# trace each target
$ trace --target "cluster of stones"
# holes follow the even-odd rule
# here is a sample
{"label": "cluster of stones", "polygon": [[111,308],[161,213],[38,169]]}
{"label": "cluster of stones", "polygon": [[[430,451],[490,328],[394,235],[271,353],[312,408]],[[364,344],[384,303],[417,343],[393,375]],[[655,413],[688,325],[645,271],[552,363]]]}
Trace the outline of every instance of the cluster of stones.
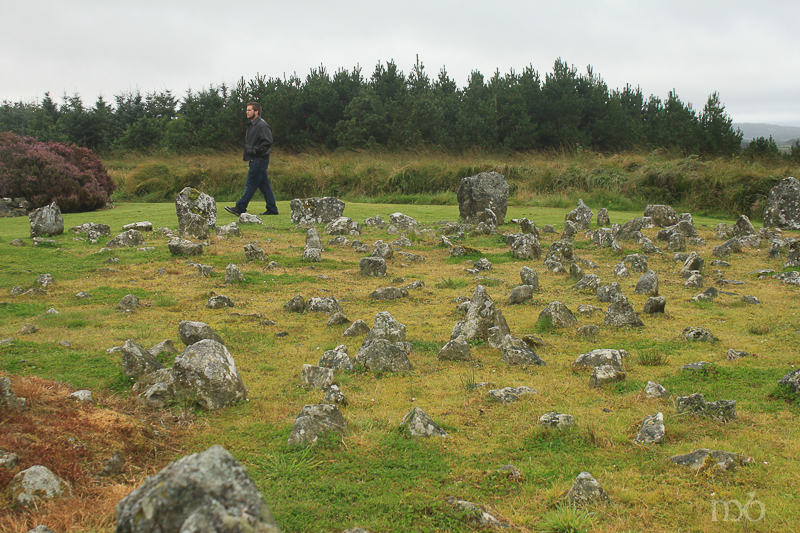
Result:
{"label": "cluster of stones", "polygon": [[[575,255],[574,238],[582,230],[595,246],[621,251],[621,240],[639,243],[642,253],[626,255],[613,269],[619,280],[640,273],[634,293],[648,296],[645,314],[665,313],[666,298],[659,295],[659,276],[648,268],[648,257],[666,253],[641,232],[646,228],[661,227],[656,238],[681,266],[680,273],[687,287],[702,287],[705,262],[696,252],[684,252],[689,246],[703,245],[689,213],[677,214],[670,206],[648,205],[642,217],[612,226],[607,209],[597,211],[598,230],[590,231],[593,211],[580,199],[577,208],[566,215],[564,232],[549,246],[542,265],[549,272],[567,274],[576,281],[573,289],[592,293],[607,306],[605,325],[613,327],[641,327],[645,326],[615,281],[605,286],[597,274],[585,274],[583,268],[598,268]],[[118,530],[138,531],[133,524],[144,520],[163,531],[240,522],[256,532],[279,530],[250,477],[226,450],[215,447],[173,463],[128,496],[117,507]],[[147,350],[131,339],[120,348],[124,376],[134,382],[138,401],[160,409],[181,398],[212,410],[246,399],[247,394],[232,357],[219,336],[204,323],[184,321],[177,328],[185,347],[171,368],[164,368],[157,358],[162,352],[179,352],[169,340]],[[412,367],[405,326],[384,311],[377,313],[372,328],[359,319],[344,331],[343,337],[366,336],[352,361],[344,344],[324,353],[317,364],[302,366],[301,385],[324,392],[323,403],[304,406],[294,421],[288,444],[311,443],[331,431],[344,435],[348,425],[339,407],[348,403],[336,380],[337,374],[358,368],[375,373],[411,371]],[[470,342],[481,341],[500,351],[503,362],[530,368],[547,364],[533,351],[542,341],[529,335],[515,338],[499,307],[480,283],[470,298],[458,303],[464,319],[456,323],[438,358],[449,361],[470,361]],[[732,228],[720,224],[716,235],[725,242],[714,248],[713,256],[723,258],[769,241],[771,257],[780,257],[786,248],[786,266],[800,266],[800,241],[781,238],[781,229],[800,229],[800,182],[788,177],[771,192],[764,216],[766,229],[757,232],[743,214]],[[505,221],[509,188],[502,175],[492,172],[463,179],[458,189],[459,209],[464,224],[441,224],[441,241],[453,257],[476,251],[452,242],[470,234],[494,234]],[[334,198],[293,199],[291,221],[307,229],[303,259],[320,262],[323,246],[316,225],[324,224],[332,245],[349,245],[349,238],[361,235],[360,225],[343,215],[344,203]],[[168,247],[174,255],[202,254],[203,244],[188,239],[208,241],[217,221],[214,199],[189,187],[179,193],[175,208],[179,218],[178,237],[165,227],[158,231],[171,238]],[[386,276],[386,263],[400,253],[407,262],[425,259],[400,250],[413,244],[408,235],[418,238],[436,237],[432,230],[420,230],[418,222],[400,213],[393,213],[386,233],[404,236],[391,243],[376,241],[371,247],[354,239],[351,245],[358,253],[372,253],[358,263],[364,276]],[[572,367],[576,372],[590,371],[589,387],[600,387],[627,379],[623,361],[630,356],[625,350],[597,349],[578,356]],[[701,393],[675,399],[676,411],[726,422],[736,418],[736,400],[707,401]],[[746,463],[742,455],[700,448],[687,455],[672,457],[673,463],[697,469],[727,470]],[[529,219],[518,219],[519,232],[503,236],[514,258],[541,260],[540,230]],[[290,312],[331,314],[330,326],[350,323],[336,299],[297,295],[284,306]],[[552,301],[538,316],[542,327],[571,328],[601,308],[579,305],[577,316],[560,301]],[[578,507],[611,499],[589,472],[580,473],[565,499]],[[30,214],[32,239],[63,234],[63,220],[55,203]],[[410,437],[448,436],[424,410],[413,406],[399,424]],[[666,435],[662,411],[644,417],[633,441],[641,446],[662,443]],[[538,273],[526,265],[519,271],[522,283],[511,290],[508,305],[526,304],[539,289]],[[143,232],[153,232],[151,223],[142,222],[124,226],[124,232],[106,243],[107,248],[144,246]],[[523,385],[488,390],[487,397],[503,405],[537,393],[531,387]],[[576,426],[572,415],[550,411],[539,418],[541,427],[563,430]],[[46,479],[52,488],[37,489],[37,494],[65,493],[70,488],[34,466],[26,477]],[[499,525],[499,521],[472,503],[454,498],[449,502],[460,509],[474,511],[480,525]],[[17,409],[23,402],[11,393],[9,380],[0,379],[0,409]],[[110,234],[109,227],[90,223],[72,229],[92,242]],[[386,287],[371,294],[374,299],[404,298],[415,285],[402,288]],[[716,341],[714,335],[700,327],[687,327],[682,334],[687,341]],[[204,496],[178,502],[165,496],[171,486]],[[778,382],[796,393],[800,392],[800,370],[794,370]],[[670,393],[657,383],[648,382],[644,392],[647,397],[665,399]],[[251,243],[244,247],[246,260],[265,261],[265,251]],[[236,222],[216,228],[219,238],[240,235]],[[491,270],[492,266],[484,257],[467,270],[475,275]],[[226,283],[245,279],[233,262],[226,269]],[[130,294],[117,307],[130,312],[141,304]],[[708,289],[691,300],[714,300],[721,291]],[[800,284],[800,277],[790,273],[774,276],[784,282]],[[43,290],[53,283],[52,276],[42,275],[35,281]],[[365,226],[387,226],[378,216],[365,220]],[[689,372],[703,369],[708,363],[702,362],[684,366]],[[730,349],[727,356],[732,361],[749,354]],[[221,485],[227,489],[225,499],[214,499]],[[28,504],[14,487],[15,503]],[[256,217],[238,220],[240,224],[261,222]],[[554,228],[545,226],[542,233],[555,233]],[[584,326],[577,333],[592,335]],[[194,265],[205,275],[204,265]],[[759,303],[752,295],[747,302]]]}

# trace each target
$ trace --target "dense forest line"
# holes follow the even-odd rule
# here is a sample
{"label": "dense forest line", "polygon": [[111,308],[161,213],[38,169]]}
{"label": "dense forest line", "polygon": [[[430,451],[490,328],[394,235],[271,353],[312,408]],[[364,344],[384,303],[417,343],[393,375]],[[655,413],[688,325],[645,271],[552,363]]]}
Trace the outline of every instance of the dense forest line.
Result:
{"label": "dense forest line", "polygon": [[63,96],[59,105],[47,92],[41,102],[3,102],[0,108],[0,130],[49,141],[67,142],[102,153],[118,149],[141,151],[164,150],[179,153],[240,148],[245,126],[244,109],[248,101],[259,101],[263,107],[263,115],[272,126],[277,146],[294,151],[313,149],[384,149],[393,151],[431,148],[456,153],[474,149],[519,151],[540,150],[591,150],[605,152],[665,149],[685,154],[730,155],[740,153],[742,133],[734,129],[717,92],[712,93],[700,113],[671,90],[665,100],[653,95],[646,97],[638,86],[611,90],[590,65],[583,74],[559,58],[544,79],[531,67],[501,75],[499,71],[487,79],[475,70],[462,88],[443,69],[432,80],[419,60],[406,77],[393,61],[378,64],[367,79],[359,68],[339,70],[332,75],[322,66],[311,70],[304,80],[295,75],[286,79],[258,76],[248,82],[242,78],[233,88],[224,84],[188,92],[180,99],[169,90],[143,94],[137,90],[116,94],[113,104],[99,97],[93,107],[87,107],[79,95]]}

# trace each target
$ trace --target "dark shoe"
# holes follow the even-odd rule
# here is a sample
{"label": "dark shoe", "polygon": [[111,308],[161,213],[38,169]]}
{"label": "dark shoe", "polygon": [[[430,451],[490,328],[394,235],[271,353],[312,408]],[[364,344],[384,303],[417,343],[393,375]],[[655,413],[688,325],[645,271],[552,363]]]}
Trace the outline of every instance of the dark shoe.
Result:
{"label": "dark shoe", "polygon": [[234,207],[225,206],[224,209],[228,212],[236,216],[239,216],[243,213]]}
{"label": "dark shoe", "polygon": [[261,216],[270,215],[279,215],[279,213],[277,212],[270,212],[266,211],[263,213],[261,213]]}

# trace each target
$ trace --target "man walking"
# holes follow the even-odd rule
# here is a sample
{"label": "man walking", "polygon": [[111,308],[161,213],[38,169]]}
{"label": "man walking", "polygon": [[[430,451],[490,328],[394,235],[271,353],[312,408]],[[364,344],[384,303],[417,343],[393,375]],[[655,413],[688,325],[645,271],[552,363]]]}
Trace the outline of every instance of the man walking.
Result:
{"label": "man walking", "polygon": [[268,124],[261,116],[261,105],[255,102],[248,102],[246,110],[246,115],[249,121],[247,128],[243,161],[249,161],[249,169],[243,194],[233,207],[226,206],[225,210],[237,216],[247,212],[247,207],[257,189],[261,191],[266,203],[266,211],[261,215],[279,215],[278,211],[268,176],[268,169],[271,145],[273,141],[272,134]]}

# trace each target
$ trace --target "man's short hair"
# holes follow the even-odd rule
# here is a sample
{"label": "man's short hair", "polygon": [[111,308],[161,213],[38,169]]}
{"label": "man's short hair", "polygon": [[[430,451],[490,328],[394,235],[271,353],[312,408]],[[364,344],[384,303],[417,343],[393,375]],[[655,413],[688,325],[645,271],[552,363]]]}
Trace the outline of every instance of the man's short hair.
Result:
{"label": "man's short hair", "polygon": [[257,112],[260,117],[261,115],[262,110],[261,105],[256,102],[249,102],[246,107],[252,107],[253,110]]}

